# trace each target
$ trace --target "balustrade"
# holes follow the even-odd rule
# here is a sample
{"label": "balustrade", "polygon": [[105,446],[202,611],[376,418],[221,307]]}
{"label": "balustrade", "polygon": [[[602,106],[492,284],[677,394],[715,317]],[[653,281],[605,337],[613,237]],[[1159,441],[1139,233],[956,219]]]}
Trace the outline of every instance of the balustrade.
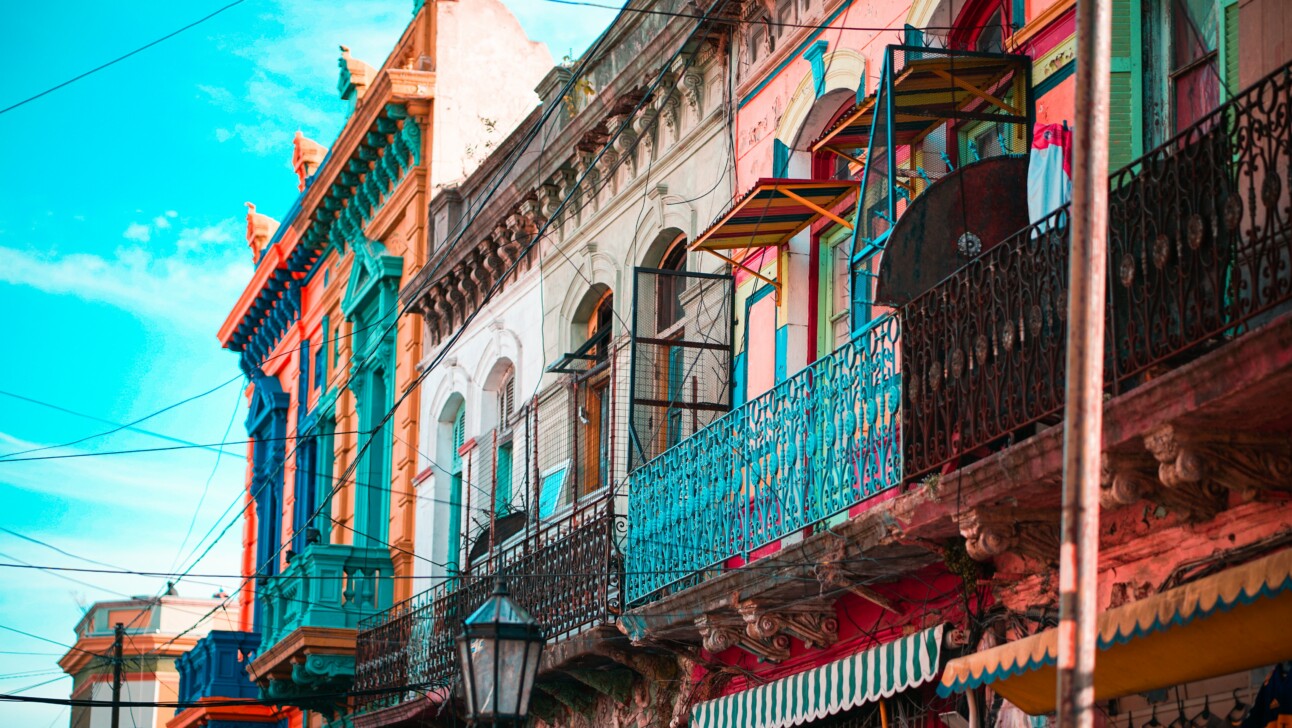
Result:
{"label": "balustrade", "polygon": [[391,607],[393,591],[393,567],[387,549],[330,544],[311,544],[291,561],[281,575],[258,578],[258,597],[263,603],[262,654],[300,627],[357,629],[361,620]]}
{"label": "balustrade", "polygon": [[[1112,175],[1110,182],[1105,378],[1110,394],[1126,390],[1241,333],[1281,309],[1292,299],[1292,213],[1288,185],[1292,132],[1292,64],[1263,79],[1167,143]],[[1065,208],[993,248],[902,309],[905,461],[908,477],[917,477],[1028,435],[1030,427],[1058,422],[1063,407],[1069,239],[1068,212]]]}
{"label": "balustrade", "polygon": [[851,341],[761,396],[732,411],[635,471],[631,483],[625,581],[627,600],[637,603],[667,588],[679,588],[731,557],[749,558],[751,551],[822,521],[901,481],[902,472],[898,416],[900,381],[896,354],[899,334],[897,319],[885,316],[854,337]]}
{"label": "balustrade", "polygon": [[[541,624],[549,644],[611,621],[621,612],[620,575],[622,570],[617,543],[624,531],[623,520],[613,514],[613,498],[604,493],[528,530],[493,551],[493,557],[472,573],[456,576],[363,622],[356,646],[356,691],[374,691],[373,695],[358,697],[364,711],[391,706],[450,685],[458,669],[455,640],[464,619],[490,596],[496,579],[505,579],[513,599]],[[411,685],[409,692],[376,692]]]}
{"label": "balustrade", "polygon": [[[251,660],[260,642],[260,634],[253,632],[213,630],[198,641],[191,650],[176,659],[176,668],[179,675],[178,702],[182,704],[193,703],[205,698],[243,698],[254,699],[259,697],[259,690],[246,673],[246,663]],[[184,709],[176,709],[177,714]]]}

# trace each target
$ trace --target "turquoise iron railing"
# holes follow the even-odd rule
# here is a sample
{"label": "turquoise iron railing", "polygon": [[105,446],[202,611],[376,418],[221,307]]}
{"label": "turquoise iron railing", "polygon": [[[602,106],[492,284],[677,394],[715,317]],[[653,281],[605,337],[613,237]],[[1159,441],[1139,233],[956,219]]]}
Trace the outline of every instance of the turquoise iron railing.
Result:
{"label": "turquoise iron railing", "polygon": [[257,595],[263,602],[263,625],[259,625],[262,635],[261,655],[301,626],[355,629],[361,620],[389,608],[393,600],[392,564],[387,550],[330,544],[312,544],[293,560],[281,575],[261,578]]}
{"label": "turquoise iron railing", "polygon": [[815,524],[901,482],[902,473],[899,408],[901,389],[897,357],[899,328],[895,317],[881,318],[847,344],[761,396],[732,411],[635,471],[631,478],[625,577],[626,600],[637,603],[659,595],[663,590],[683,588],[731,557],[748,559],[751,551]]}

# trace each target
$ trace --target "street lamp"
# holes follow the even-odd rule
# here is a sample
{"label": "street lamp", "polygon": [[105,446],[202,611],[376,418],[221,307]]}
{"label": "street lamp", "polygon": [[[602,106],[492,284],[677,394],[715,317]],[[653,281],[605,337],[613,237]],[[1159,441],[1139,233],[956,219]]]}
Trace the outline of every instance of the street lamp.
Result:
{"label": "street lamp", "polygon": [[461,671],[463,676],[468,718],[474,725],[521,725],[527,717],[530,697],[545,640],[539,625],[527,612],[510,599],[504,581],[499,578],[491,597],[465,620],[462,633],[457,638]]}

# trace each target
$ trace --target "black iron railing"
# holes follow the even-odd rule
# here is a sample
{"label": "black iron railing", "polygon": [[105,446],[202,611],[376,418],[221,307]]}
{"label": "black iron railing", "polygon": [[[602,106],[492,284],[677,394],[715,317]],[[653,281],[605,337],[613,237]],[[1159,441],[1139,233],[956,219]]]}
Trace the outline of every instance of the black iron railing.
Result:
{"label": "black iron railing", "polygon": [[[429,693],[446,690],[455,682],[458,670],[454,638],[461,630],[463,620],[490,596],[497,577],[505,579],[513,599],[541,623],[549,644],[614,620],[622,610],[621,585],[622,565],[617,544],[624,534],[624,520],[614,515],[613,498],[604,492],[497,548],[488,564],[440,584],[367,620],[360,628],[356,646],[355,687],[360,709],[368,711],[393,706]],[[382,691],[408,686],[409,691],[363,695],[363,691]]]}
{"label": "black iron railing", "polygon": [[[1117,394],[1237,336],[1287,306],[1292,299],[1292,203],[1288,182],[1292,155],[1292,63],[1250,87],[1181,134],[1111,176],[1110,186],[1105,378],[1110,392]],[[1056,419],[1063,408],[1069,237],[1066,208],[993,248],[902,309],[903,431],[906,477],[917,477],[964,457],[1026,434],[1029,427]]]}

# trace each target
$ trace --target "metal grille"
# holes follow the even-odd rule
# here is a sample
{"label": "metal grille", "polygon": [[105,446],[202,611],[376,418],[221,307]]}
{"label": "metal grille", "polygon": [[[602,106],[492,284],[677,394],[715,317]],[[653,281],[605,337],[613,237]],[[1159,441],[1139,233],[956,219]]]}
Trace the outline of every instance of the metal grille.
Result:
{"label": "metal grille", "polygon": [[885,317],[836,350],[761,396],[722,416],[708,427],[633,473],[629,500],[630,528],[625,548],[627,598],[635,604],[685,587],[733,555],[748,558],[753,550],[812,525],[902,481],[899,423],[900,380],[896,355],[899,333],[897,319]]}
{"label": "metal grille", "polygon": [[550,644],[611,621],[623,610],[619,584],[622,567],[615,543],[624,531],[624,520],[614,516],[611,498],[604,496],[583,504],[496,551],[492,560],[471,573],[448,580],[362,623],[356,645],[356,690],[360,692],[409,687],[409,691],[357,696],[360,709],[368,711],[413,699],[429,690],[443,690],[455,681],[458,671],[454,640],[467,616],[489,597],[497,577],[505,578],[513,599],[539,621]]}
{"label": "metal grille", "polygon": [[636,267],[631,345],[627,459],[629,473],[693,435],[730,408],[733,313],[733,280],[732,276]]}
{"label": "metal grille", "polygon": [[[1105,377],[1108,390],[1119,394],[1152,377],[1156,369],[1180,365],[1287,308],[1292,298],[1292,198],[1287,181],[1292,161],[1292,118],[1285,112],[1292,100],[1291,64],[1270,75],[1181,134],[1112,176],[1110,186]],[[920,476],[986,446],[996,446],[1033,424],[1057,416],[1063,409],[1069,237],[1066,207],[998,245],[901,309],[906,477]]]}

